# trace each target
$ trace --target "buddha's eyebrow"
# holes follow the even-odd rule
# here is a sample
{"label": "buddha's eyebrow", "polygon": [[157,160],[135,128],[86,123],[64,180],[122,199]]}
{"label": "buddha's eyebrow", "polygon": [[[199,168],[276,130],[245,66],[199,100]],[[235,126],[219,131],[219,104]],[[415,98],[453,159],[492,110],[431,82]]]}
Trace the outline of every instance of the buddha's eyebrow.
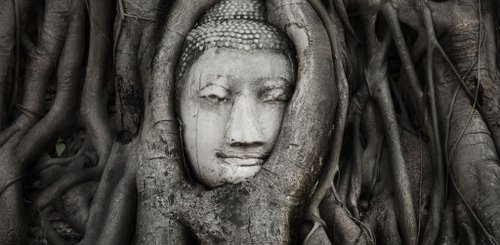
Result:
{"label": "buddha's eyebrow", "polygon": [[208,83],[204,86],[201,89],[200,87],[200,91],[205,89],[206,88],[213,86],[216,86],[224,89],[225,90],[230,90],[224,86],[223,85],[211,82],[210,82]]}
{"label": "buddha's eyebrow", "polygon": [[265,85],[271,87],[293,87],[294,85],[292,82],[283,77],[279,76],[277,77],[268,77],[260,79],[257,82],[263,85]]}
{"label": "buddha's eyebrow", "polygon": [[209,81],[204,85],[204,86],[199,89],[202,90],[208,87],[213,86],[217,86],[222,88],[226,90],[230,90],[228,88],[219,82],[216,82],[221,80],[225,81],[230,78],[224,75],[214,74],[209,74],[205,76],[202,78]]}

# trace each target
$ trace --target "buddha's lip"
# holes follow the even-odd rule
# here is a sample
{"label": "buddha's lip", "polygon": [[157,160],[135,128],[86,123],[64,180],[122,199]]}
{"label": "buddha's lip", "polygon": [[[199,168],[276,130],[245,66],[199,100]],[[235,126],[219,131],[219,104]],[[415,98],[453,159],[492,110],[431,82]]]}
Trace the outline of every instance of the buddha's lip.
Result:
{"label": "buddha's lip", "polygon": [[229,157],[225,158],[222,158],[223,162],[229,165],[234,166],[244,167],[259,166],[263,164],[264,163],[264,159],[260,158],[234,158]]}
{"label": "buddha's lip", "polygon": [[268,158],[269,156],[269,154],[265,154],[253,152],[247,152],[243,153],[239,152],[228,152],[218,151],[215,153],[217,157],[222,158],[229,158],[248,159],[260,159],[264,160]]}
{"label": "buddha's lip", "polygon": [[234,166],[243,166],[245,167],[262,165],[267,157],[268,157],[268,154],[250,153],[246,152],[246,153],[224,152],[217,151],[216,154],[217,157],[222,159],[224,163]]}

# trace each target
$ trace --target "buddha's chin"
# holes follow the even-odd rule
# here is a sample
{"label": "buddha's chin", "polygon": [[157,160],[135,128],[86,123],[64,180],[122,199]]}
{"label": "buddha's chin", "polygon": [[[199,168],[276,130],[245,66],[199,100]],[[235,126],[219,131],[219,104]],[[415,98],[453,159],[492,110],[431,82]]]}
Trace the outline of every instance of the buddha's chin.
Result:
{"label": "buddha's chin", "polygon": [[206,180],[204,184],[211,188],[219,187],[224,185],[241,183],[255,176],[261,169],[262,165],[242,166],[236,166],[226,165],[219,169],[221,171],[219,175],[212,178]]}

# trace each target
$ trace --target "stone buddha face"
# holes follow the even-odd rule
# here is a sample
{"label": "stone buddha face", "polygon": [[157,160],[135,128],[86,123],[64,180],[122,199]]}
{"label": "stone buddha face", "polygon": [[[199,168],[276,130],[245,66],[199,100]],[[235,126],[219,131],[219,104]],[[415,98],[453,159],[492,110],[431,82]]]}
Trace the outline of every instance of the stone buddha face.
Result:
{"label": "stone buddha face", "polygon": [[272,150],[279,133],[283,116],[295,86],[294,64],[288,40],[280,31],[266,22],[265,4],[260,0],[222,0],[203,15],[196,27],[187,35],[184,51],[181,57],[177,73],[177,106],[180,118],[183,123],[183,140],[191,170],[200,182],[211,188],[226,184],[237,183],[254,176],[262,167]]}
{"label": "stone buddha face", "polygon": [[295,80],[292,62],[288,56],[278,51],[266,50],[245,51],[241,50],[224,48],[216,48],[205,51],[186,72],[180,93],[179,107],[180,117],[183,123],[183,138],[191,169],[199,181],[209,187],[216,187],[224,184],[240,182],[255,175],[259,171],[272,150],[279,133],[283,116],[288,102],[293,93]]}

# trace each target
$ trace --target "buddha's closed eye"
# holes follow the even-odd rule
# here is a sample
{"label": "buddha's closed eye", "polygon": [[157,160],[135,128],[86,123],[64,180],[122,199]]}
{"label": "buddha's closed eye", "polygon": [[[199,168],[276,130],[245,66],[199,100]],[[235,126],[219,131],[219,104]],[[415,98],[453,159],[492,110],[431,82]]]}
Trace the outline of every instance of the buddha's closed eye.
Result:
{"label": "buddha's closed eye", "polygon": [[241,86],[244,82],[233,81],[233,79],[223,80],[223,84],[237,84],[237,86],[231,86],[228,88],[224,85],[219,84],[221,75],[216,82],[210,82],[199,91],[199,98],[204,102],[211,104],[220,104],[228,102],[233,102],[239,96],[243,94],[250,95],[250,97],[261,103],[268,103],[272,104],[279,103],[284,103],[289,101],[293,92],[293,86],[289,86],[290,82],[283,79],[271,80],[264,81],[259,80],[252,82],[247,86]]}
{"label": "buddha's closed eye", "polygon": [[260,96],[260,100],[263,102],[270,103],[282,103],[290,101],[291,93],[288,89],[284,88],[272,88],[267,90]]}
{"label": "buddha's closed eye", "polygon": [[222,103],[230,101],[229,100],[230,92],[225,88],[219,85],[213,84],[206,86],[202,89],[200,90],[199,97],[200,98],[206,102],[214,104]]}

